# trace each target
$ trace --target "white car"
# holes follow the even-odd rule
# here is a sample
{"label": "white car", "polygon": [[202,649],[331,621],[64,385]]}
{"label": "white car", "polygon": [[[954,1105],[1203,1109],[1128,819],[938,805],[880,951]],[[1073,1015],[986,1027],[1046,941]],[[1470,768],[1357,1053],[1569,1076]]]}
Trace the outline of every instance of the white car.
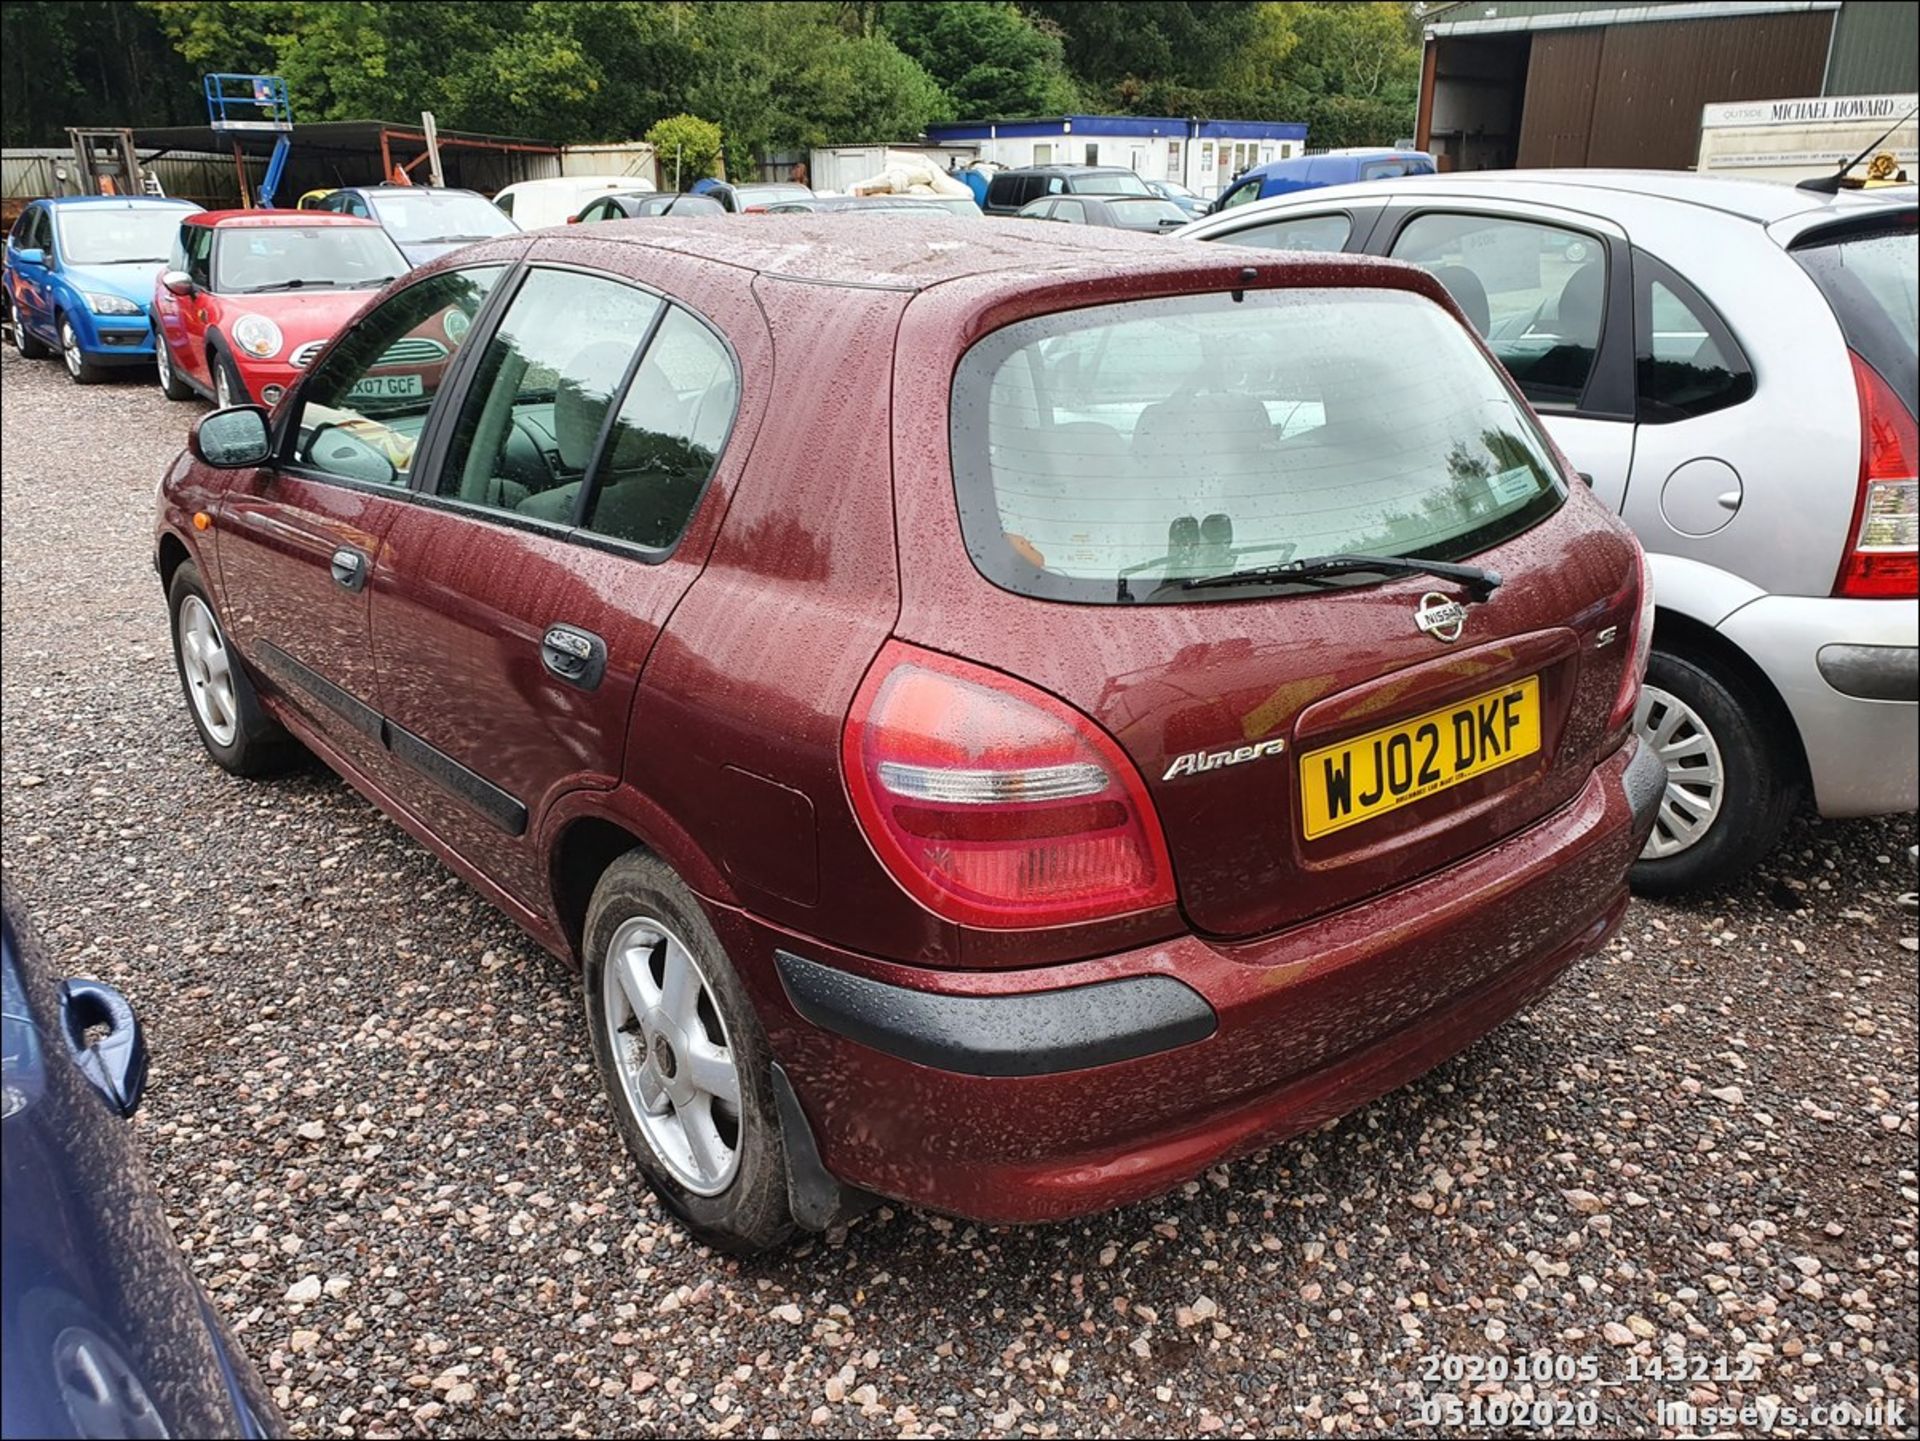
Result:
{"label": "white car", "polygon": [[567,223],[591,201],[604,194],[652,191],[656,188],[650,180],[630,176],[567,176],[519,182],[505,187],[494,196],[494,203],[514,220],[523,231]]}
{"label": "white car", "polygon": [[1659,609],[1640,725],[1667,761],[1669,782],[1658,822],[1634,875],[1640,889],[1659,894],[1714,884],[1738,874],[1765,854],[1801,794],[1831,818],[1911,811],[1916,806],[1920,675],[1916,479],[1916,189],[1906,186],[1825,194],[1778,184],[1660,172],[1564,171],[1461,173],[1321,188],[1236,207],[1182,228],[1179,237],[1273,249],[1354,251],[1408,260],[1434,272],[1504,365],[1575,466],[1636,531],[1650,557]]}

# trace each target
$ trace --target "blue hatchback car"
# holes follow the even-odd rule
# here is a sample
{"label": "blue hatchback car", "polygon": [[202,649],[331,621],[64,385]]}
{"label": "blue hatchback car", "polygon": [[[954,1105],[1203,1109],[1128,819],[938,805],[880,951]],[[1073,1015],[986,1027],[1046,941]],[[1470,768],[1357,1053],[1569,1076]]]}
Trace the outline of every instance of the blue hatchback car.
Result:
{"label": "blue hatchback car", "polygon": [[1355,148],[1277,161],[1245,171],[1215,202],[1208,214],[1234,206],[1295,191],[1355,182],[1435,173],[1434,157],[1423,151],[1386,148]]}
{"label": "blue hatchback car", "polygon": [[182,219],[201,208],[188,201],[140,196],[75,196],[36,200],[24,210],[7,238],[4,264],[5,288],[15,344],[25,358],[40,358],[58,351],[73,379],[83,384],[103,380],[114,367],[154,363],[154,345],[150,309],[156,277],[165,264]]}
{"label": "blue hatchback car", "polygon": [[5,1383],[0,1390],[0,1438],[181,1437],[264,1437],[282,1434],[282,1425],[259,1380],[195,1285],[122,1120],[138,1104],[146,1073],[146,1046],[130,1006],[115,990],[87,979],[56,980],[29,935],[17,927],[9,899],[0,901],[0,999],[3,1004],[4,1074],[0,1202],[4,1248],[0,1277],[0,1327]]}

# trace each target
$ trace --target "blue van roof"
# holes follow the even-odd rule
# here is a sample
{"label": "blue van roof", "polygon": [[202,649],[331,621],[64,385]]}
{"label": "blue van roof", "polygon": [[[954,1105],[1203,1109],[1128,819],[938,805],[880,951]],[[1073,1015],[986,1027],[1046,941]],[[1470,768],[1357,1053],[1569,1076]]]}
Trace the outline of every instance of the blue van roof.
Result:
{"label": "blue van roof", "polygon": [[1239,178],[1243,180],[1249,177],[1274,178],[1307,178],[1312,166],[1329,162],[1351,161],[1357,163],[1382,159],[1433,159],[1428,152],[1382,147],[1378,148],[1358,148],[1278,160],[1247,169]]}

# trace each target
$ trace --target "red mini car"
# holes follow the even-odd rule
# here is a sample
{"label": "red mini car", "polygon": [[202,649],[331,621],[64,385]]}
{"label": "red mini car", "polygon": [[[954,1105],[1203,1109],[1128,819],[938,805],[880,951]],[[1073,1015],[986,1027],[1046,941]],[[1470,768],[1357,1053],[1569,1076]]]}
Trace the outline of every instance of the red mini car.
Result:
{"label": "red mini car", "polygon": [[[156,358],[160,384],[170,399],[187,399],[197,392],[223,406],[255,401],[271,406],[325,344],[377,289],[409,270],[408,264],[386,232],[372,220],[316,212],[245,210],[195,213],[182,223],[168,265],[155,281],[154,304],[159,330]],[[414,338],[414,367],[445,358],[457,337]],[[369,377],[375,384],[390,384],[385,377]],[[401,383],[419,388],[418,377]]]}
{"label": "red mini car", "polygon": [[[844,1217],[877,1194],[996,1222],[1061,1218],[1134,1200],[1342,1113],[1422,1072],[1514,1013],[1612,933],[1665,780],[1660,760],[1631,737],[1653,606],[1637,543],[1572,473],[1436,280],[1414,267],[1332,256],[1255,255],[1045,227],[870,226],[777,215],[746,229],[720,220],[604,225],[495,240],[437,262],[386,292],[303,377],[272,418],[247,407],[205,415],[162,486],[156,543],[189,714],[216,762],[251,776],[309,747],[582,975],[589,1036],[625,1140],[666,1206],[710,1243],[747,1250]],[[421,396],[361,389],[396,340],[455,317],[477,351]]]}

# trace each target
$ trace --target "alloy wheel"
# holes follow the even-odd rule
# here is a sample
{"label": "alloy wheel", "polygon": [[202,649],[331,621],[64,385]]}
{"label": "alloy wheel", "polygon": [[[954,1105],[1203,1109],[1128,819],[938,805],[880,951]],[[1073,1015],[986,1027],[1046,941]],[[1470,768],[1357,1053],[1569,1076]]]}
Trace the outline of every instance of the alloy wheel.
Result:
{"label": "alloy wheel", "polygon": [[1702,840],[1718,818],[1725,799],[1726,777],[1721,750],[1702,716],[1676,695],[1649,684],[1643,687],[1635,717],[1635,728],[1644,743],[1652,746],[1666,767],[1667,780],[1654,825],[1642,854],[1642,860],[1658,860],[1679,854]]}
{"label": "alloy wheel", "polygon": [[625,1101],[655,1154],[688,1191],[710,1197],[726,1189],[738,1170],[742,1148],[740,1080],[727,1030],[700,965],[684,942],[662,921],[641,915],[622,923],[609,942],[602,977],[605,1038],[619,1074]]}
{"label": "alloy wheel", "polygon": [[60,328],[60,337],[63,360],[69,374],[76,379],[80,376],[84,360],[77,338],[70,321],[62,320]]}
{"label": "alloy wheel", "polygon": [[157,334],[155,347],[158,378],[163,391],[170,391],[173,384],[173,376],[169,349],[164,334]]}
{"label": "alloy wheel", "polygon": [[237,733],[238,707],[231,658],[217,621],[207,603],[198,595],[190,594],[181,602],[177,623],[179,649],[188,692],[199,721],[217,745],[231,746]]}

